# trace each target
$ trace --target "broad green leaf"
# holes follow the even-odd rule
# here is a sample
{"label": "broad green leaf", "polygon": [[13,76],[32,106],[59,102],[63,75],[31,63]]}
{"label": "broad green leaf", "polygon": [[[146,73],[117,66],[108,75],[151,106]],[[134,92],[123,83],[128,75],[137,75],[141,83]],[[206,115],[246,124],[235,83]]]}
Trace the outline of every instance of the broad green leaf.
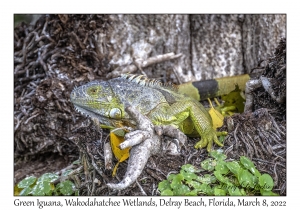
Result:
{"label": "broad green leaf", "polygon": [[223,150],[214,150],[209,153],[211,157],[212,157],[219,161],[224,160],[228,157],[224,154],[223,155]]}
{"label": "broad green leaf", "polygon": [[42,182],[53,182],[58,179],[59,176],[57,174],[53,173],[46,173],[44,174],[40,177],[38,178],[37,183]]}
{"label": "broad green leaf", "polygon": [[189,192],[190,192],[190,188],[187,186],[183,184],[179,185],[176,185],[176,188],[171,187],[173,188],[173,194],[176,195],[184,195]]}
{"label": "broad green leaf", "polygon": [[196,189],[200,188],[200,187],[202,184],[196,181],[187,181],[186,183],[191,187],[195,188]]}
{"label": "broad green leaf", "polygon": [[214,170],[214,166],[215,167],[217,162],[214,160],[210,158],[207,159],[201,162],[201,167],[206,170],[210,171]]}
{"label": "broad green leaf", "polygon": [[255,186],[253,175],[247,170],[241,169],[243,170],[239,170],[238,174],[238,178],[239,182],[240,183],[242,187],[249,188],[254,188]]}
{"label": "broad green leaf", "polygon": [[197,179],[198,176],[194,173],[186,172],[183,170],[181,170],[180,173],[184,178],[184,180],[189,181],[194,180],[192,179]]}
{"label": "broad green leaf", "polygon": [[217,188],[212,189],[214,190],[214,195],[219,196],[225,196],[226,195],[226,191],[223,189]]}
{"label": "broad green leaf", "polygon": [[209,186],[211,185],[206,184],[202,184],[197,188],[198,192],[201,192],[207,195],[213,195],[213,191],[211,187]]}
{"label": "broad green leaf", "polygon": [[171,189],[167,189],[161,192],[162,197],[163,196],[173,196],[174,195],[172,190]]}
{"label": "broad green leaf", "polygon": [[218,161],[216,166],[215,169],[215,170],[220,172],[222,174],[227,174],[229,170],[227,166],[226,167],[226,162],[224,161]]}
{"label": "broad green leaf", "polygon": [[161,192],[162,192],[167,189],[171,189],[170,182],[167,180],[163,180],[163,181],[159,183],[158,188],[160,191]]}
{"label": "broad green leaf", "polygon": [[30,186],[35,183],[36,179],[36,177],[32,176],[28,176],[30,177],[27,177],[20,181],[17,186],[19,187],[17,188],[25,188]]}
{"label": "broad green leaf", "polygon": [[216,177],[214,176],[209,175],[211,174],[206,174],[203,176],[198,176],[196,179],[197,181],[205,184],[215,183],[216,181]]}
{"label": "broad green leaf", "polygon": [[69,180],[65,180],[67,181],[64,181],[58,184],[57,188],[59,188],[59,189],[62,194],[67,196],[68,195],[72,195],[74,192],[76,188],[75,187],[74,183]]}
{"label": "broad green leaf", "polygon": [[278,196],[278,194],[271,191],[266,191],[262,189],[260,189],[260,192],[262,196]]}
{"label": "broad green leaf", "polygon": [[184,179],[182,175],[183,174],[178,174],[176,175],[175,175],[171,183],[171,188],[174,189],[179,188],[182,184],[183,186],[182,181]]}
{"label": "broad green leaf", "polygon": [[231,183],[228,177],[224,177],[219,171],[214,171],[214,174],[217,179],[221,182],[224,183],[229,186],[233,186],[233,183]]}
{"label": "broad green leaf", "polygon": [[256,177],[260,177],[261,175],[261,174],[255,167],[254,174]]}
{"label": "broad green leaf", "polygon": [[170,174],[167,178],[167,180],[172,181],[176,175],[177,174]]}
{"label": "broad green leaf", "polygon": [[273,189],[274,185],[274,183],[272,177],[268,174],[263,174],[263,175],[259,177],[259,184],[264,191],[271,191]]}
{"label": "broad green leaf", "polygon": [[33,194],[31,195],[37,196],[41,196],[48,195],[50,193],[51,189],[51,187],[50,182],[46,181],[39,181],[41,182],[37,182],[37,183],[33,188],[31,193]]}
{"label": "broad green leaf", "polygon": [[197,196],[198,194],[197,195],[198,191],[194,189],[194,190],[191,191],[186,193],[185,195],[188,196]]}
{"label": "broad green leaf", "polygon": [[235,186],[231,186],[233,187],[229,187],[228,190],[227,188],[229,195],[234,196],[242,196],[243,195],[239,188]]}
{"label": "broad green leaf", "polygon": [[230,162],[227,162],[226,165],[228,168],[233,174],[237,176],[239,171],[241,168],[238,162],[234,161]]}
{"label": "broad green leaf", "polygon": [[241,156],[240,159],[240,161],[245,168],[249,170],[250,170],[250,172],[256,175],[257,175],[257,172],[259,171],[257,171],[255,166],[253,162],[251,160],[244,156]]}
{"label": "broad green leaf", "polygon": [[28,186],[29,187],[24,188],[19,194],[21,196],[25,196],[30,195],[32,188]]}

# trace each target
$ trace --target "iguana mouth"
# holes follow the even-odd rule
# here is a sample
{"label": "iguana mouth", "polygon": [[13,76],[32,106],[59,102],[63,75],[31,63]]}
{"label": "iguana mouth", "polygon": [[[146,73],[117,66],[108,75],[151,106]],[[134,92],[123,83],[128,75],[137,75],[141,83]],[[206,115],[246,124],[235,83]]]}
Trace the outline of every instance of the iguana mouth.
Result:
{"label": "iguana mouth", "polygon": [[[97,119],[101,124],[105,124],[108,123],[108,125],[112,126],[112,125],[106,116],[101,115],[83,108],[79,106],[74,103],[74,107],[76,111],[87,117],[92,117],[90,118]],[[111,118],[110,120],[112,120]]]}

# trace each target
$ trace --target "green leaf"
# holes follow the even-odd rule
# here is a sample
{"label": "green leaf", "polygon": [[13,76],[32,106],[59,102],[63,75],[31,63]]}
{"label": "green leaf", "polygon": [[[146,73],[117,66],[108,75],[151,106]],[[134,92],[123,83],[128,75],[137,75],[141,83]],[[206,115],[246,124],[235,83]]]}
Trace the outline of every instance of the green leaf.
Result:
{"label": "green leaf", "polygon": [[240,183],[242,187],[250,188],[254,188],[255,187],[254,182],[254,177],[248,170],[242,169],[243,170],[239,170],[238,177],[239,183]]}
{"label": "green leaf", "polygon": [[216,167],[217,162],[214,160],[210,158],[207,159],[201,162],[201,167],[206,170],[210,171],[214,170],[215,165]]}
{"label": "green leaf", "polygon": [[183,186],[182,181],[184,178],[182,174],[178,174],[176,175],[175,175],[172,181],[170,187],[171,185],[172,190],[173,189],[179,188],[182,184]]}
{"label": "green leaf", "polygon": [[221,189],[216,187],[212,190],[214,190],[214,195],[219,196],[225,196],[226,195],[226,191],[223,189]]}
{"label": "green leaf", "polygon": [[36,177],[32,176],[28,176],[30,177],[27,177],[20,181],[17,186],[19,187],[17,188],[26,188],[30,186],[35,183],[36,179]]}
{"label": "green leaf", "polygon": [[213,195],[213,191],[211,187],[209,186],[211,185],[206,184],[202,184],[197,188],[198,192],[202,192],[207,195]]}
{"label": "green leaf", "polygon": [[208,184],[215,183],[216,181],[216,177],[214,176],[209,175],[211,174],[206,174],[203,176],[197,176],[196,181],[206,184]]}
{"label": "green leaf", "polygon": [[161,192],[162,197],[163,196],[173,196],[174,195],[172,190],[171,189],[167,189]]}
{"label": "green leaf", "polygon": [[176,177],[176,174],[170,174],[167,178],[167,180],[171,181],[175,178],[173,177]]}
{"label": "green leaf", "polygon": [[228,168],[233,174],[237,176],[239,171],[241,168],[238,162],[234,161],[230,162],[227,162],[226,165]]}
{"label": "green leaf", "polygon": [[195,189],[200,188],[201,185],[202,184],[196,181],[188,181],[186,182],[190,187],[197,188]]}
{"label": "green leaf", "polygon": [[198,195],[198,191],[194,189],[194,190],[191,191],[186,193],[185,195],[188,196],[197,196]]}
{"label": "green leaf", "polygon": [[253,174],[258,177],[260,176],[260,174],[256,168],[254,164],[251,160],[244,156],[241,156],[240,159],[241,164]]}
{"label": "green leaf", "polygon": [[190,193],[190,188],[187,186],[183,184],[179,185],[176,185],[176,188],[173,188],[173,194],[176,195],[186,195],[189,191]]}
{"label": "green leaf", "polygon": [[263,174],[263,175],[259,177],[259,184],[264,191],[271,191],[273,189],[274,185],[274,183],[272,177],[268,174]]}
{"label": "green leaf", "polygon": [[69,180],[65,180],[67,181],[64,181],[58,184],[57,188],[59,188],[59,189],[62,194],[67,196],[68,195],[72,195],[74,192],[76,188],[74,184],[74,183]]}
{"label": "green leaf", "polygon": [[254,174],[256,177],[260,177],[261,175],[261,174],[255,167]]}
{"label": "green leaf", "polygon": [[39,176],[37,183],[40,182],[53,182],[58,179],[59,176],[57,174],[53,173],[47,173],[43,174],[40,178]]}
{"label": "green leaf", "polygon": [[214,150],[209,153],[210,155],[211,156],[217,160],[220,161],[225,160],[227,157],[225,154],[224,155],[222,150]]}
{"label": "green leaf", "polygon": [[19,195],[22,196],[26,196],[30,194],[32,189],[32,188],[28,186],[29,187],[26,187],[21,191]]}
{"label": "green leaf", "polygon": [[224,183],[229,186],[233,186],[233,183],[231,183],[228,177],[224,177],[219,171],[214,171],[214,174],[217,179],[221,182]]}
{"label": "green leaf", "polygon": [[197,179],[198,176],[194,173],[190,172],[186,172],[186,171],[181,169],[180,173],[186,181],[191,181],[189,180]]}
{"label": "green leaf", "polygon": [[162,192],[167,189],[171,189],[170,182],[167,180],[163,180],[163,181],[159,183],[158,188],[160,191],[161,192]]}
{"label": "green leaf", "polygon": [[260,192],[262,196],[278,196],[278,194],[271,191],[266,191],[262,189],[260,189]]}
{"label": "green leaf", "polygon": [[242,196],[243,195],[239,188],[235,186],[231,186],[233,187],[229,187],[228,190],[229,195],[234,196]]}
{"label": "green leaf", "polygon": [[49,194],[51,190],[51,185],[50,185],[51,183],[47,181],[39,181],[41,182],[37,182],[37,184],[33,187],[32,191],[32,195],[36,196],[40,196],[49,195]]}
{"label": "green leaf", "polygon": [[222,174],[227,174],[229,170],[227,166],[226,167],[226,162],[222,160],[218,162],[217,163],[217,164],[215,168],[215,170],[220,172]]}

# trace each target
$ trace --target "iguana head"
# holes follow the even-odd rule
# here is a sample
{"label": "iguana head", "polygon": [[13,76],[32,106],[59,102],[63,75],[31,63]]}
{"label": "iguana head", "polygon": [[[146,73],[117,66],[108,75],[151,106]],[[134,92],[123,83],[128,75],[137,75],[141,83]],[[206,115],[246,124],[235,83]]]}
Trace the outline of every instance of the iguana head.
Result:
{"label": "iguana head", "polygon": [[76,110],[97,120],[102,124],[108,126],[116,127],[120,127],[120,123],[126,118],[129,118],[127,114],[124,110],[124,106],[118,99],[115,95],[111,88],[109,83],[105,81],[100,82],[94,81],[75,88],[71,93],[71,101],[74,105]]}

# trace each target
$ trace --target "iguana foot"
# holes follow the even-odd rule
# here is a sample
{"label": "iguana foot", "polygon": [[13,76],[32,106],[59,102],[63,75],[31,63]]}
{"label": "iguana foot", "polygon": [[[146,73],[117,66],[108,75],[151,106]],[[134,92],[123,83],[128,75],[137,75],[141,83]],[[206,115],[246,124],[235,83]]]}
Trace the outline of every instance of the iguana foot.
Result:
{"label": "iguana foot", "polygon": [[195,148],[197,149],[202,148],[207,146],[207,151],[210,152],[212,148],[213,143],[214,141],[217,145],[222,147],[224,145],[218,140],[217,136],[223,135],[227,135],[227,132],[216,132],[215,130],[211,129],[211,131],[206,133],[201,136],[201,140],[195,144]]}

